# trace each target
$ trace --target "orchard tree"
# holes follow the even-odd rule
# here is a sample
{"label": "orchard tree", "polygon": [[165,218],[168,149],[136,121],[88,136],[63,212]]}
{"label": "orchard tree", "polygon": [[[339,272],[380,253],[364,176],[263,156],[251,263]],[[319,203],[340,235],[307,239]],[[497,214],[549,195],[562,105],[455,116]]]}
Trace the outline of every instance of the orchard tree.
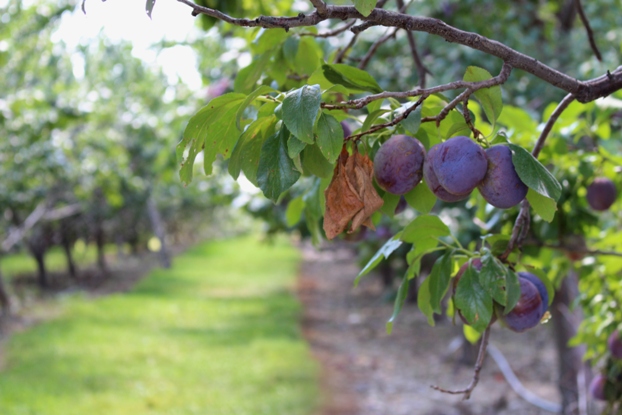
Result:
{"label": "orchard tree", "polygon": [[[237,52],[253,59],[236,73],[229,92],[212,99],[190,119],[177,149],[182,183],[191,183],[200,153],[204,174],[211,175],[215,161],[223,159],[232,178],[245,177],[275,203],[287,203],[288,224],[303,220],[315,240],[336,238],[365,226],[373,229],[383,216],[393,217],[402,195],[410,206],[410,220],[380,248],[357,277],[356,282],[400,247],[409,246],[408,263],[387,328],[389,332],[426,255],[433,253],[439,257],[418,289],[418,306],[431,323],[443,311],[442,300],[448,294],[470,340],[482,339],[472,383],[460,390],[436,389],[468,398],[478,382],[491,326],[498,323],[520,333],[551,317],[559,332],[563,361],[578,351],[564,348],[568,341],[585,346],[585,355],[600,373],[592,390],[594,398],[607,400],[610,412],[618,411],[622,403],[620,361],[607,346],[607,337],[622,326],[622,246],[618,172],[622,164],[620,116],[622,68],[615,40],[620,41],[618,4],[610,1],[592,2],[584,9],[580,1],[507,2],[499,6],[476,0],[459,2],[386,0],[325,0],[259,2],[207,0],[178,0],[208,29],[216,26],[226,39],[239,39]],[[565,413],[576,409],[578,357],[559,375]],[[577,333],[565,325],[561,309],[577,299],[586,317]],[[467,221],[480,228],[477,237],[465,241],[459,225]],[[158,11],[153,0],[146,1],[147,14]],[[612,12],[596,17],[597,7],[608,7]]]}

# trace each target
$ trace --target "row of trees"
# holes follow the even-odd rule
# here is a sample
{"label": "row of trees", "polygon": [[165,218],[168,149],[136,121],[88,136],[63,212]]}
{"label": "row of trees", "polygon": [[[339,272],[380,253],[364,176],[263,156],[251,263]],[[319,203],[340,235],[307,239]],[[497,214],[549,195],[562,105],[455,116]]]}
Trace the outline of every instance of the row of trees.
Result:
{"label": "row of trees", "polygon": [[[131,45],[123,42],[112,43],[101,35],[99,41],[81,45],[71,51],[64,43],[51,40],[63,13],[72,13],[77,6],[75,2],[37,2],[30,6],[19,2],[8,2],[0,11],[3,23],[0,28],[0,77],[3,81],[0,97],[0,203],[3,252],[25,247],[37,261],[39,286],[46,287],[50,283],[44,260],[45,253],[53,245],[61,246],[66,255],[69,276],[77,278],[77,269],[72,253],[75,242],[80,239],[97,246],[97,264],[102,271],[108,270],[103,246],[108,243],[128,244],[134,253],[144,248],[148,239],[157,236],[161,245],[160,253],[163,266],[171,264],[168,244],[172,238],[183,239],[191,227],[195,230],[209,223],[216,205],[227,205],[235,194],[235,187],[223,191],[218,180],[204,180],[197,186],[184,190],[175,174],[176,161],[173,149],[188,113],[196,108],[198,96],[180,81],[171,85],[163,74],[132,55]],[[0,283],[0,304],[6,312],[9,306],[7,292]]]}

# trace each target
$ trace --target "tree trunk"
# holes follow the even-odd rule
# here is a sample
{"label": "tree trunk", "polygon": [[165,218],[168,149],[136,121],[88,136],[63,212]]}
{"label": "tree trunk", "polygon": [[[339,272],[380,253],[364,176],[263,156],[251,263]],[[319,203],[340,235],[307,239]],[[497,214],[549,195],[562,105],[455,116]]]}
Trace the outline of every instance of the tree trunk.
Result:
{"label": "tree trunk", "polygon": [[108,273],[108,269],[105,257],[105,251],[104,253],[105,243],[105,234],[101,222],[97,222],[95,232],[95,237],[97,252],[97,264],[100,270],[104,273]]}
{"label": "tree trunk", "polygon": [[4,316],[8,316],[10,311],[10,298],[6,289],[6,287],[2,276],[0,273],[0,305],[1,315]]}
{"label": "tree trunk", "polygon": [[71,242],[65,226],[61,225],[61,242],[65,255],[67,263],[68,273],[72,279],[77,279],[77,268],[74,261],[72,253],[72,244]]}
{"label": "tree trunk", "polygon": [[577,380],[582,364],[582,356],[584,351],[582,347],[568,348],[568,342],[576,333],[581,317],[579,310],[571,311],[570,306],[578,294],[577,275],[572,270],[567,277],[563,280],[560,287],[556,293],[551,309],[552,321],[555,332],[555,338],[558,355],[559,376],[558,385],[562,398],[562,415],[574,415],[578,413],[579,394]]}
{"label": "tree trunk", "polygon": [[37,264],[38,274],[38,283],[41,288],[48,288],[49,284],[47,272],[44,259],[45,250],[39,249],[35,248],[30,250]]}
{"label": "tree trunk", "polygon": [[152,195],[149,195],[147,202],[147,211],[152,227],[154,233],[160,241],[161,245],[159,253],[161,263],[164,268],[170,268],[171,264],[170,253],[166,241],[166,236],[165,227]]}

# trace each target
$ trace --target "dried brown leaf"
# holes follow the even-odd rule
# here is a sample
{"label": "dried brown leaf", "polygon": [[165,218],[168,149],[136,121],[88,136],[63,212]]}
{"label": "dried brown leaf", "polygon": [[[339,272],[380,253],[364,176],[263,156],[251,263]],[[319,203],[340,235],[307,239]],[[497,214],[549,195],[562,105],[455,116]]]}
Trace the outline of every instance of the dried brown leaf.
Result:
{"label": "dried brown leaf", "polygon": [[348,224],[352,222],[348,230],[349,234],[363,225],[374,229],[370,216],[382,206],[383,202],[373,186],[373,162],[366,156],[361,156],[356,149],[351,157],[344,146],[341,153],[334,171],[333,178],[325,192],[326,200],[326,210],[324,220],[324,229],[328,239],[332,239],[348,228]]}

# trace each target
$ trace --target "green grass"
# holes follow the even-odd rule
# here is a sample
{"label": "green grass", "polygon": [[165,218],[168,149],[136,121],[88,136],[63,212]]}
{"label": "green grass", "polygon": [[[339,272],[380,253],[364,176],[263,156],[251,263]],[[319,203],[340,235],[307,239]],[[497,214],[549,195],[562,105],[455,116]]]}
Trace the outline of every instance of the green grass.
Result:
{"label": "green grass", "polygon": [[72,297],[65,300],[61,317],[12,336],[5,347],[4,369],[0,373],[0,414],[5,415],[29,414],[54,415],[226,414],[279,415],[311,414],[317,402],[317,368],[299,331],[300,306],[291,291],[299,259],[298,252],[283,241],[271,246],[262,245],[251,237],[203,244],[176,258],[172,269],[154,271],[130,292],[94,300]]}

